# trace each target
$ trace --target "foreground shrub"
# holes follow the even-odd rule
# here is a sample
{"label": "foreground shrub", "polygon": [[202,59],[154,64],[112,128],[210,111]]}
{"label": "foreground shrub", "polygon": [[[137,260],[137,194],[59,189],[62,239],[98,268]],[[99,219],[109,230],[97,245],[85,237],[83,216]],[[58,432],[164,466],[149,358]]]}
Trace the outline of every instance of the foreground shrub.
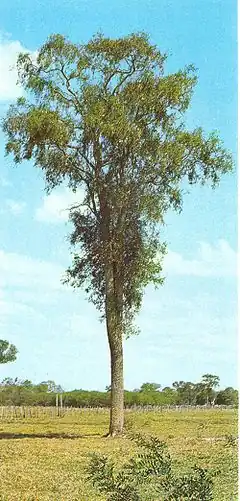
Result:
{"label": "foreground shrub", "polygon": [[173,468],[173,461],[168,451],[165,443],[154,437],[144,437],[141,435],[135,435],[132,438],[140,449],[138,453],[120,468],[117,468],[113,461],[105,456],[95,453],[91,456],[91,460],[87,468],[88,479],[102,493],[106,495],[108,501],[178,501],[182,500],[203,501],[209,501],[213,500],[213,478],[216,473],[211,472],[206,469],[195,466],[186,474],[180,474],[175,472]]}

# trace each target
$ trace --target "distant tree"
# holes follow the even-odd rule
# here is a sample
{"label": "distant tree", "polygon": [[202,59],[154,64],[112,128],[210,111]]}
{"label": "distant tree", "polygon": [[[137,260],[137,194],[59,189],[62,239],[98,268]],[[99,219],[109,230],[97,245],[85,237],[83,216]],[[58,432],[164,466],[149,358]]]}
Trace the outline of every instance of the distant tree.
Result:
{"label": "distant tree", "polygon": [[210,374],[204,374],[202,377],[202,382],[206,387],[211,388],[215,388],[219,386],[220,380],[219,376]]}
{"label": "distant tree", "polygon": [[16,360],[17,352],[17,348],[12,344],[5,340],[0,340],[0,364],[2,364],[14,361]]}
{"label": "distant tree", "polygon": [[196,401],[196,386],[194,383],[190,382],[179,381],[175,381],[173,384],[173,388],[177,391],[178,398],[178,402],[179,404],[183,404],[194,405]]}
{"label": "distant tree", "polygon": [[34,386],[32,382],[29,380],[28,379],[20,381],[20,384],[23,388],[30,389],[34,388]]}
{"label": "distant tree", "polygon": [[62,387],[61,386],[56,384],[55,382],[51,380],[49,380],[41,382],[38,386],[44,390],[42,391],[46,391],[50,393],[62,393],[63,391]]}
{"label": "distant tree", "polygon": [[206,399],[206,404],[214,404],[217,393],[216,392],[216,388],[219,386],[220,380],[219,376],[214,375],[210,374],[205,374],[202,376],[202,380],[200,383],[201,387]]}
{"label": "distant tree", "polygon": [[161,387],[161,385],[156,383],[151,383],[147,382],[142,384],[139,391],[142,392],[148,392],[159,391]]}
{"label": "distant tree", "polygon": [[41,382],[41,383],[35,385],[35,391],[39,392],[40,393],[47,393],[48,391],[48,386],[45,382]]}
{"label": "distant tree", "polygon": [[223,390],[218,392],[217,394],[215,403],[218,405],[232,405],[237,406],[238,404],[238,391],[236,390],[232,387],[228,387]]}
{"label": "distant tree", "polygon": [[1,381],[1,386],[7,387],[11,386],[15,386],[18,385],[19,379],[17,377],[13,379],[14,378],[7,377],[5,378]]}
{"label": "distant tree", "polygon": [[179,381],[174,381],[172,385],[174,389],[178,390],[184,387],[185,383],[185,382],[181,380]]}
{"label": "distant tree", "polygon": [[219,385],[220,380],[218,376],[209,374],[202,375],[202,380],[198,383],[187,382],[183,381],[175,381],[172,386],[177,391],[179,403],[186,403],[190,405],[198,404],[200,405],[205,404],[209,404],[213,405],[217,394],[216,389]]}
{"label": "distant tree", "polygon": [[73,44],[60,35],[52,35],[39,51],[35,61],[26,53],[19,56],[17,64],[20,82],[26,93],[26,98],[21,97],[9,110],[3,122],[3,129],[7,136],[6,153],[13,153],[16,164],[29,159],[45,173],[47,192],[63,183],[75,191],[83,189],[85,201],[80,200],[69,213],[74,228],[69,241],[74,247],[73,262],[66,274],[66,282],[77,288],[83,287],[105,320],[111,359],[111,405],[109,435],[113,436],[123,433],[124,416],[123,339],[135,331],[133,321],[140,308],[145,287],[149,284],[163,285],[162,262],[167,247],[160,239],[160,229],[169,210],[181,211],[183,199],[183,183],[196,184],[210,183],[214,188],[224,173],[231,171],[233,166],[231,155],[225,150],[216,133],[206,136],[202,129],[188,130],[184,123],[184,115],[189,108],[193,91],[197,80],[194,68],[190,66],[171,74],[164,74],[165,55],[151,43],[147,35],[140,33],[113,40],[99,35],[83,45]]}
{"label": "distant tree", "polygon": [[195,384],[195,392],[196,398],[195,403],[198,405],[203,405],[207,403],[207,401],[206,388],[202,382],[199,382]]}
{"label": "distant tree", "polygon": [[167,395],[172,396],[176,394],[176,390],[175,389],[168,386],[167,386],[163,388],[162,388],[161,392],[163,393],[161,394],[165,394]]}

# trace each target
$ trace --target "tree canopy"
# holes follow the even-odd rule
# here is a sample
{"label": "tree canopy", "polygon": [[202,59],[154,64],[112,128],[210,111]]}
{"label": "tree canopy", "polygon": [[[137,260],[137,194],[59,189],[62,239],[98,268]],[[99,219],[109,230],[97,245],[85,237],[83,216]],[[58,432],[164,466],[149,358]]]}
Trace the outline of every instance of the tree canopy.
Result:
{"label": "tree canopy", "polygon": [[[232,169],[232,158],[224,149],[217,135],[213,133],[206,137],[200,128],[190,132],[184,127],[183,116],[189,106],[194,87],[197,81],[195,69],[192,65],[169,75],[164,75],[164,64],[167,56],[150,43],[147,34],[141,33],[114,40],[98,35],[84,45],[73,44],[60,35],[52,35],[41,49],[35,62],[28,54],[20,55],[18,61],[19,80],[32,99],[20,98],[16,105],[12,105],[2,126],[8,137],[6,148],[7,153],[13,152],[16,163],[31,158],[45,173],[47,191],[65,180],[74,191],[81,186],[85,189],[84,205],[86,209],[84,215],[78,206],[70,215],[75,228],[70,243],[81,246],[81,252],[76,253],[67,277],[75,287],[88,282],[86,289],[97,306],[105,313],[105,256],[113,263],[118,262],[117,276],[120,281],[123,306],[122,312],[126,325],[140,307],[143,289],[148,282],[162,283],[160,257],[166,246],[160,242],[155,223],[162,223],[168,208],[180,210],[182,205],[182,182],[185,178],[190,184],[210,182],[215,187],[222,173]],[[107,238],[103,239],[103,231],[107,223],[107,215],[111,219]]]}
{"label": "tree canopy", "polygon": [[160,384],[156,383],[151,383],[147,382],[142,384],[139,391],[143,392],[150,391],[150,392],[152,391],[156,391],[160,390],[161,386]]}
{"label": "tree canopy", "polygon": [[17,348],[12,344],[5,340],[0,340],[0,364],[4,364],[10,362],[15,361],[17,354]]}

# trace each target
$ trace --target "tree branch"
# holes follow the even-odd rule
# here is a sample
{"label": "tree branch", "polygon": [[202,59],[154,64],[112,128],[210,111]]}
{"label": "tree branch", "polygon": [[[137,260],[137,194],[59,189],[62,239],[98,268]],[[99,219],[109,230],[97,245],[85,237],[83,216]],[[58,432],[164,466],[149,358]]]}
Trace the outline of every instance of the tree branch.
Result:
{"label": "tree branch", "polygon": [[70,84],[70,80],[71,80],[66,74],[64,71],[64,64],[62,64],[61,67],[60,71],[65,80],[66,84],[66,87],[68,91],[73,97],[76,101],[77,105],[78,105],[79,109],[81,109],[81,105],[76,95],[73,91]]}

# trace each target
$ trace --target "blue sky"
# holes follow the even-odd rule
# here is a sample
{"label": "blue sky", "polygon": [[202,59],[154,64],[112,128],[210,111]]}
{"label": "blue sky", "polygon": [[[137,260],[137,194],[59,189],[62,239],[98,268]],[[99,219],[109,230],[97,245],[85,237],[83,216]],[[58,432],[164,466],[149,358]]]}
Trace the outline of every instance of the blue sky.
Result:
{"label": "blue sky", "polygon": [[[4,136],[0,135],[0,338],[9,340],[18,346],[19,353],[17,361],[0,367],[0,380],[7,376],[33,379],[34,383],[51,378],[67,389],[76,388],[103,389],[109,382],[109,355],[104,325],[99,323],[98,314],[81,291],[75,292],[60,285],[60,278],[71,260],[66,237],[70,229],[64,210],[75,197],[62,188],[46,197],[41,173],[32,167],[31,161],[14,168],[12,158],[4,158]],[[214,192],[208,187],[194,187],[186,195],[182,215],[169,214],[162,236],[168,243],[169,252],[164,265],[166,280],[164,287],[156,291],[149,287],[146,292],[138,322],[142,334],[125,342],[125,386],[129,389],[139,387],[144,381],[153,381],[165,386],[178,379],[197,381],[206,372],[219,374],[222,386],[236,385],[236,261],[237,179],[235,173],[225,177]],[[36,51],[50,34],[58,32],[66,35],[76,42],[85,42],[98,30],[111,37],[122,36],[134,31],[146,31],[163,52],[168,51],[167,71],[175,71],[192,62],[198,69],[199,80],[187,118],[188,127],[202,126],[206,131],[217,130],[236,159],[237,89],[237,56],[236,3],[231,0],[148,0],[121,0],[110,3],[106,0],[34,0],[9,0],[0,4],[0,116],[4,115],[9,105],[22,91],[16,85],[16,73],[12,68],[20,50]]]}

